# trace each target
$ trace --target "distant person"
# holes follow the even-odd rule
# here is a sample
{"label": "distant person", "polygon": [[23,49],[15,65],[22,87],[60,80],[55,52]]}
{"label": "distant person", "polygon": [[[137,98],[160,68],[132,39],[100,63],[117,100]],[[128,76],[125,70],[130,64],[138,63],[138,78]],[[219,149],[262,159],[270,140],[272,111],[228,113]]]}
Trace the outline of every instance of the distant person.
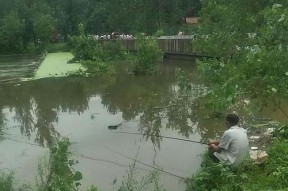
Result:
{"label": "distant person", "polygon": [[179,31],[178,34],[178,36],[183,36],[183,32],[181,31]]}
{"label": "distant person", "polygon": [[246,130],[238,126],[239,118],[237,115],[233,114],[228,114],[226,117],[226,125],[228,129],[224,133],[220,141],[217,141],[209,142],[208,146],[209,146],[210,151],[212,151],[215,157],[220,161],[225,163],[229,165],[236,165],[243,161],[248,155],[249,151],[249,142]]}
{"label": "distant person", "polygon": [[114,39],[120,38],[119,37],[119,33],[117,32],[112,32],[111,34],[111,38]]}

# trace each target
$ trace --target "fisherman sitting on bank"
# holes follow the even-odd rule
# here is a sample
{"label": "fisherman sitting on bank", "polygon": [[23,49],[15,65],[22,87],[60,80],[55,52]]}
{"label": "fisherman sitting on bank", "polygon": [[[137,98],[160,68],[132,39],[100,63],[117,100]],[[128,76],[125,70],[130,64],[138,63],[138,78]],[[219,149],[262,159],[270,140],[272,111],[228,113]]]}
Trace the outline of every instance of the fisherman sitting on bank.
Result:
{"label": "fisherman sitting on bank", "polygon": [[239,118],[237,115],[233,114],[228,114],[226,117],[226,125],[228,129],[224,133],[220,141],[213,141],[208,143],[209,148],[210,152],[212,151],[215,157],[220,161],[225,163],[229,165],[236,165],[243,161],[248,156],[249,152],[249,142],[246,130],[240,127],[238,127]]}

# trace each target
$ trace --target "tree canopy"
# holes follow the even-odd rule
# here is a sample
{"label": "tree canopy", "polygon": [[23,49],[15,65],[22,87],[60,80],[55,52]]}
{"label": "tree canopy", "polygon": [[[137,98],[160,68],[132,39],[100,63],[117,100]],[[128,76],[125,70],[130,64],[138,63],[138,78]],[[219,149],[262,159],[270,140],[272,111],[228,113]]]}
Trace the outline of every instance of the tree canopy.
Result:
{"label": "tree canopy", "polygon": [[[232,2],[227,0],[204,0],[202,5],[200,26],[199,27],[195,47],[197,51],[214,56],[216,58],[206,60],[198,61],[198,67],[203,73],[206,80],[211,87],[209,95],[214,105],[214,109],[219,110],[224,107],[227,107],[234,103],[241,98],[251,99],[255,98],[265,102],[268,100],[279,100],[279,97],[288,99],[288,66],[287,62],[288,58],[288,2],[283,0],[281,1],[258,1],[236,0]],[[275,101],[275,105],[280,107],[280,103]]]}
{"label": "tree canopy", "polygon": [[197,16],[200,8],[200,0],[186,1],[188,0],[108,0],[18,0],[0,1],[0,54],[6,53],[17,52],[27,48],[30,41],[36,45],[50,41],[52,36],[56,37],[52,40],[59,39],[60,35],[62,40],[66,40],[68,35],[74,35],[78,33],[78,24],[83,23],[87,33],[94,34],[99,34],[110,33],[114,31],[122,33],[130,33],[142,32],[148,34],[153,34],[158,30],[162,30],[167,34],[175,34],[183,24],[184,18],[191,16]]}

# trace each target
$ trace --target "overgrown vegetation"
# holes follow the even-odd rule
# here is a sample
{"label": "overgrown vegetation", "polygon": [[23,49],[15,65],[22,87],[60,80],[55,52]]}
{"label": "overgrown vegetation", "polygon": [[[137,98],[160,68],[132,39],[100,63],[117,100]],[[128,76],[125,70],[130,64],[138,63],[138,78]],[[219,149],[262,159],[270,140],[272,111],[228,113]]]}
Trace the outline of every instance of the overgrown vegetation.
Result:
{"label": "overgrown vegetation", "polygon": [[[79,27],[79,36],[75,36],[69,37],[69,45],[75,58],[68,62],[79,62],[83,65],[86,70],[84,71],[80,70],[76,72],[69,74],[75,76],[99,76],[99,74],[110,75],[114,73],[115,71],[114,67],[111,65],[111,61],[117,61],[127,59],[129,56],[128,52],[118,40],[107,41],[97,40],[90,36],[85,34],[84,25],[80,24]],[[157,39],[155,36],[147,37],[145,35],[139,34],[136,38],[136,42],[137,50],[134,62],[135,66],[133,72],[135,74],[145,74],[154,72],[157,60],[162,56],[161,50],[158,48]]]}
{"label": "overgrown vegetation", "polygon": [[[29,186],[23,185],[16,187],[14,178],[13,173],[0,171],[0,190],[10,191],[14,191],[19,189],[25,191],[66,191],[78,191],[81,184],[82,177],[82,173],[74,169],[73,166],[79,161],[71,159],[71,153],[69,150],[71,143],[66,137],[54,143],[50,148],[50,154],[49,159],[43,158],[39,161],[37,183],[35,188]],[[156,169],[150,173],[146,175],[141,176],[138,171],[136,165],[136,159],[130,166],[126,176],[123,179],[122,184],[118,191],[143,191],[148,190],[161,191],[165,191],[159,184],[159,173]],[[92,184],[86,191],[97,191],[98,189]],[[114,185],[117,181],[117,179],[114,179]]]}
{"label": "overgrown vegetation", "polygon": [[127,175],[122,182],[122,184],[118,191],[144,191],[148,190],[159,191],[165,191],[159,184],[159,172],[156,170],[153,171],[147,175],[140,178],[137,169],[136,165],[136,161],[135,159],[132,165],[129,165],[129,170],[127,173]]}
{"label": "overgrown vegetation", "polygon": [[7,191],[13,191],[14,187],[13,186],[13,175],[12,173],[8,173],[6,172],[0,171],[0,190]]}
{"label": "overgrown vegetation", "polygon": [[86,70],[84,71],[80,70],[69,75],[76,76],[90,76],[95,77],[101,75],[110,75],[116,72],[115,71],[114,66],[109,62],[115,60],[119,60],[127,58],[128,54],[127,50],[122,46],[122,44],[117,41],[103,42],[98,41],[94,39],[90,36],[85,34],[84,28],[83,24],[79,24],[79,36],[75,36],[69,37],[69,45],[75,58],[68,62],[80,62]]}
{"label": "overgrown vegetation", "polygon": [[87,33],[92,34],[110,34],[114,31],[127,34],[134,34],[138,32],[143,32],[150,35],[161,29],[166,35],[177,34],[179,29],[185,30],[185,17],[197,16],[200,9],[200,0],[166,0],[150,1],[142,0],[136,1],[122,0],[120,4],[118,0],[64,0],[60,1],[52,0],[41,0],[35,1],[16,0],[12,1],[0,1],[0,54],[5,54],[29,52],[39,47],[45,47],[50,43],[66,42],[68,35],[77,35],[78,31],[77,27],[80,23],[84,24]]}
{"label": "overgrown vegetation", "polygon": [[[198,60],[197,65],[211,91],[209,94],[211,102],[217,110],[222,110],[234,104],[236,100],[242,97],[249,99],[258,99],[270,97],[268,99],[261,99],[266,103],[274,100],[278,100],[279,96],[284,97],[286,101],[288,97],[288,65],[286,65],[288,52],[287,46],[288,26],[286,15],[288,15],[287,1],[273,1],[251,2],[240,0],[234,1],[231,5],[230,1],[208,1],[203,1],[203,6],[201,12],[201,21],[195,44],[196,50],[202,53],[217,57],[217,59]],[[281,103],[275,102],[277,108]]]}
{"label": "overgrown vegetation", "polygon": [[134,74],[141,74],[150,73],[156,70],[155,69],[155,68],[157,60],[162,57],[162,53],[158,46],[156,37],[146,37],[142,34],[138,34],[136,37],[136,43],[137,49],[135,65],[136,64],[134,71],[133,70]]}
{"label": "overgrown vegetation", "polygon": [[73,169],[73,165],[77,164],[78,162],[69,158],[69,151],[68,151],[70,144],[69,139],[65,138],[59,141],[50,147],[50,158],[48,163],[42,162],[39,167],[39,173],[40,181],[38,182],[38,186],[37,191],[57,191],[59,190],[76,191],[80,185],[80,180],[82,179],[82,175],[80,172]]}
{"label": "overgrown vegetation", "polygon": [[[288,25],[287,19],[288,11],[288,6],[287,1],[260,1],[262,2],[240,0],[232,1],[203,0],[201,15],[201,21],[195,43],[195,47],[198,52],[215,57],[211,59],[197,60],[197,66],[206,84],[209,88],[209,92],[205,97],[211,110],[215,112],[222,112],[229,107],[234,106],[240,100],[244,98],[249,101],[257,100],[260,109],[268,103],[273,103],[275,107],[281,111],[288,117],[287,113],[281,106],[281,100],[287,103],[288,93],[288,73],[287,56],[288,51],[287,47]],[[248,161],[237,168],[232,170],[228,167],[222,164],[216,164],[211,162],[205,154],[201,170],[188,181],[186,190],[200,191],[217,190],[222,191],[234,190],[238,191],[245,190],[275,190],[288,188],[288,168],[287,157],[288,151],[287,130],[287,124],[284,124],[276,128],[271,148],[266,149],[269,157],[265,163],[260,165],[252,164],[252,161]]]}
{"label": "overgrown vegetation", "polygon": [[[288,142],[287,137],[286,137],[288,130],[287,126],[279,126],[275,132],[272,145],[268,148],[267,152],[269,156],[265,163],[261,164],[254,164],[252,160],[248,160],[244,162],[240,165],[234,168],[228,166],[221,163],[216,164],[208,155],[207,153],[203,155],[203,161],[201,166],[201,170],[196,173],[192,178],[187,181],[187,191],[206,191],[210,190],[221,191],[228,191],[232,190],[241,191],[247,190],[251,191],[262,190],[277,190],[281,189],[288,188],[288,180],[287,182],[288,174],[288,162],[287,164],[288,148],[287,150]],[[283,133],[279,134],[278,129]]]}

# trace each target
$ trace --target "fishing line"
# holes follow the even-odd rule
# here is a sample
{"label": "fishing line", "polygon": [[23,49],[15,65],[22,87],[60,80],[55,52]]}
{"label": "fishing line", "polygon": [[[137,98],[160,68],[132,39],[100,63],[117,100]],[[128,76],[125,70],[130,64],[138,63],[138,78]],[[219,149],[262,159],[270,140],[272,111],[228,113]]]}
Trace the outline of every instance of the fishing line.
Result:
{"label": "fishing line", "polygon": [[169,172],[158,168],[153,166],[140,161],[136,159],[125,155],[119,152],[113,150],[104,146],[100,145],[101,147],[106,148],[106,149],[111,151],[112,152],[117,154],[123,157],[137,162],[145,166],[147,166],[154,169],[165,173],[170,175],[183,179],[187,179],[183,177]]}
{"label": "fishing line", "polygon": [[[176,178],[187,179],[183,177],[172,173],[164,170],[145,163],[135,159],[135,158],[130,157],[106,147],[101,145],[98,146],[100,146],[107,149],[108,150],[119,155],[123,157],[134,161],[139,163],[143,165],[154,169],[159,171],[170,175],[173,176],[178,177]],[[7,139],[12,141],[30,145],[37,146],[43,148],[41,145],[18,140],[7,137],[4,137]],[[69,152],[69,153],[80,156],[81,157],[92,160],[98,161],[98,159],[88,156],[80,154],[75,153],[73,152]]]}
{"label": "fishing line", "polygon": [[[192,140],[179,138],[166,136],[154,135],[150,135],[153,136],[163,138],[172,139],[180,141],[185,141],[194,143],[203,144],[207,145],[208,144],[200,141],[194,141]],[[114,132],[112,133],[127,134],[142,135],[144,136],[149,134],[136,133],[134,132]]]}

